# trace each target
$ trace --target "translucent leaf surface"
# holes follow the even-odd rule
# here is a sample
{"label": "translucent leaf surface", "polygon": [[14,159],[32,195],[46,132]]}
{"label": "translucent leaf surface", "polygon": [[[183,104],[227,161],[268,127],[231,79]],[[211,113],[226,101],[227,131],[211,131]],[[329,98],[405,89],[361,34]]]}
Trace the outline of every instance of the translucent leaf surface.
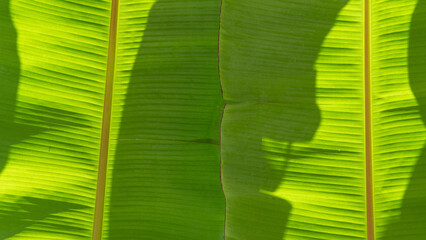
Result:
{"label": "translucent leaf surface", "polygon": [[[426,234],[426,165],[425,161],[426,84],[423,79],[426,54],[426,4],[418,0],[119,0],[118,29],[115,29],[113,0],[1,0],[0,9],[0,239],[91,239],[93,227],[101,133],[110,130],[106,196],[103,223],[103,239],[118,240],[320,240],[392,239],[421,240]],[[106,71],[112,69],[108,62],[115,62],[111,125],[102,128]],[[367,193],[369,149],[372,149],[372,195]],[[110,27],[117,32],[117,52],[109,51]],[[372,199],[374,218],[367,218],[367,199]],[[367,236],[367,229],[371,220],[375,237]],[[364,83],[371,83],[371,100]]]}
{"label": "translucent leaf surface", "polygon": [[9,1],[3,0],[0,4],[0,27],[1,31],[0,50],[0,117],[0,239],[87,239],[91,236],[101,120],[105,74],[109,19],[109,1],[79,1],[42,0],[26,1],[17,0]]}

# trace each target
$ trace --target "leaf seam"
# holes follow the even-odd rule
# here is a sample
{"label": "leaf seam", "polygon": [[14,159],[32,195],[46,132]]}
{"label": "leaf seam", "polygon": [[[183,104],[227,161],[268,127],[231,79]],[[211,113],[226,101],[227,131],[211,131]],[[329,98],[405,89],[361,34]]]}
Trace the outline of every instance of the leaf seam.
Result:
{"label": "leaf seam", "polygon": [[[219,135],[219,147],[220,169],[220,180],[222,192],[224,199],[224,210],[225,208],[224,214],[223,239],[225,240],[226,238],[226,233],[227,211],[227,202],[223,181],[223,169],[222,148],[222,130],[223,118],[225,111],[226,105],[225,100],[224,103],[222,107],[222,115],[220,120]],[[220,0],[219,15],[218,39],[218,77],[219,81],[222,100],[224,100],[222,81],[221,82],[220,61],[220,45],[221,25],[223,1],[224,0]]]}

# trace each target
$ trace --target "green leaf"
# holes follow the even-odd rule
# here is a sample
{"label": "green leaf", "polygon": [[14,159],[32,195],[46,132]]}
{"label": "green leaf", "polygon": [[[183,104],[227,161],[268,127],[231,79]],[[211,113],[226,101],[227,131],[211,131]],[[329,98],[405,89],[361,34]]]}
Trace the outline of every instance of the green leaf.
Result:
{"label": "green leaf", "polygon": [[105,74],[109,19],[109,1],[81,1],[41,0],[29,1],[15,0],[11,1],[3,0],[0,4],[0,27],[1,31],[0,48],[0,123],[0,239],[87,239],[91,236],[96,180]]}
{"label": "green leaf", "polygon": [[[88,239],[92,237],[96,193],[103,195],[103,189],[96,189],[99,157],[101,134],[110,131],[106,195],[103,223],[103,239],[198,240],[319,240],[393,239],[420,240],[426,233],[426,168],[425,157],[426,89],[423,66],[426,56],[426,5],[420,0],[172,0],[120,0],[118,12],[118,29],[111,17],[113,0],[2,0],[0,7],[0,239]],[[105,97],[105,76],[112,67],[114,76],[111,126],[102,127]],[[110,28],[118,33],[116,52],[109,50]],[[368,172],[368,148],[372,149],[372,176]],[[372,177],[373,194],[367,194],[368,177]],[[371,42],[371,48],[364,47],[366,36]],[[364,85],[370,83],[371,99]],[[374,205],[369,208],[366,199],[372,200]],[[373,218],[368,217],[369,209],[373,209]],[[371,17],[367,8],[371,4]]]}
{"label": "green leaf", "polygon": [[372,38],[373,64],[373,96],[374,104],[373,121],[375,140],[374,146],[375,172],[375,207],[377,239],[389,240],[394,239],[414,240],[421,239],[425,236],[426,212],[426,165],[425,160],[426,115],[425,95],[424,66],[426,51],[424,41],[426,34],[426,6],[424,1],[373,1],[372,24],[373,34]]}
{"label": "green leaf", "polygon": [[227,203],[226,240],[240,240],[262,239],[266,240],[289,239],[365,239],[366,218],[365,213],[364,121],[363,76],[363,6],[361,1],[282,1],[268,0],[260,1],[250,0],[246,1],[226,0],[223,4],[221,22],[220,61],[221,77],[226,105],[222,125],[223,184]]}
{"label": "green leaf", "polygon": [[111,143],[112,151],[109,171],[111,179],[107,214],[105,239],[150,239],[215,240],[223,238],[224,215],[224,200],[220,180],[219,137],[219,126],[223,107],[218,74],[218,30],[220,1],[215,0],[199,1],[168,1],[159,0],[151,2],[123,1],[120,6],[120,16],[118,30],[117,66]]}

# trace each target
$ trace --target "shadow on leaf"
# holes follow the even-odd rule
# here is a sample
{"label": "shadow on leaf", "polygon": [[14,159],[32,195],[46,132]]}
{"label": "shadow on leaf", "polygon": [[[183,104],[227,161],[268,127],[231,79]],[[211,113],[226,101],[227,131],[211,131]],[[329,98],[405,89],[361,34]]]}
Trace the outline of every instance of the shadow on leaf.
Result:
{"label": "shadow on leaf", "polygon": [[[226,104],[222,127],[222,143],[223,177],[227,207],[226,224],[226,240],[285,240],[285,233],[292,206],[290,202],[273,194],[285,179],[289,163],[293,160],[305,157],[302,151],[293,149],[294,143],[311,142],[321,122],[321,114],[316,102],[316,74],[315,65],[325,38],[335,24],[337,16],[348,0],[297,1],[265,0],[261,2],[224,0],[222,12],[221,57],[221,74],[225,100]],[[277,146],[272,152],[267,146],[267,141],[274,142]],[[308,150],[326,154],[328,150],[312,148]]]}
{"label": "shadow on leaf", "polygon": [[[425,238],[426,234],[426,145],[417,161],[402,201],[401,212],[397,220],[392,222],[386,226],[386,230],[383,240],[417,240]],[[426,125],[426,74],[425,70],[426,58],[426,1],[419,0],[413,13],[410,27],[408,57],[408,66],[410,87],[413,92],[418,104],[420,114],[425,127]]]}
{"label": "shadow on leaf", "polygon": [[[8,209],[11,211],[1,211],[0,216],[0,239],[6,239],[20,233],[28,227],[57,213],[58,213],[87,208],[87,206],[67,202],[52,200],[30,197],[23,197],[17,202],[12,204],[14,205]],[[71,226],[67,226],[67,230],[81,230]],[[64,229],[63,224],[59,228]],[[4,206],[3,209],[7,209]]]}

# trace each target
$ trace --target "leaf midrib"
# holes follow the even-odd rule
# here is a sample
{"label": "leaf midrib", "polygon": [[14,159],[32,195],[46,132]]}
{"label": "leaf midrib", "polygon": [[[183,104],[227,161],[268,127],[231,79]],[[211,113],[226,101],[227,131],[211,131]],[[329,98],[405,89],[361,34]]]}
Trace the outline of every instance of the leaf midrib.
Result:
{"label": "leaf midrib", "polygon": [[365,116],[365,164],[366,186],[366,214],[367,240],[374,240],[375,236],[374,225],[374,214],[373,187],[373,182],[372,159],[372,140],[371,125],[372,127],[371,118],[371,57],[370,59],[371,52],[370,43],[371,45],[370,36],[370,4],[370,0],[365,0],[364,3],[364,80]]}
{"label": "leaf midrib", "polygon": [[115,66],[117,42],[117,34],[118,16],[119,0],[112,0],[111,7],[110,27],[106,75],[105,86],[105,90],[103,110],[102,128],[101,137],[99,160],[98,174],[96,196],[93,229],[92,240],[101,240],[102,236],[102,228],[105,198],[106,178],[109,143],[111,123],[112,99],[114,75],[115,73]]}

